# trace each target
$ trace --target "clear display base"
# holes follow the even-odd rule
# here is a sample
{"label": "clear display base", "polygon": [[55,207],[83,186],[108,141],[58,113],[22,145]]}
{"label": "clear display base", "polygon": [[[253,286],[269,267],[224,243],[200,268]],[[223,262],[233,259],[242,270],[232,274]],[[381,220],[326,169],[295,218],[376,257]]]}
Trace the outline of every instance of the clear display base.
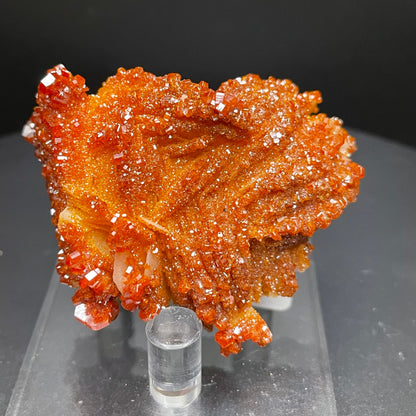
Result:
{"label": "clear display base", "polygon": [[184,408],[188,406],[197,399],[200,393],[202,380],[201,379],[201,374],[200,374],[190,381],[185,389],[179,390],[175,389],[174,391],[168,386],[161,386],[161,384],[156,382],[154,379],[150,378],[149,385],[151,395],[156,402],[167,408]]}
{"label": "clear display base", "polygon": [[152,320],[147,323],[145,329],[147,337],[149,385],[152,397],[160,404],[166,407],[176,408],[189,406],[198,396],[201,389],[201,341],[202,323],[192,310],[178,306],[171,306],[164,309]]}
{"label": "clear display base", "polygon": [[299,288],[289,309],[281,311],[259,307],[259,311],[268,324],[274,335],[272,343],[263,348],[251,342],[245,343],[242,351],[237,355],[226,358],[221,356],[212,332],[202,331],[202,388],[199,397],[185,409],[168,409],[154,401],[150,393],[147,360],[147,343],[144,323],[134,314],[124,311],[109,327],[95,333],[73,319],[72,289],[60,284],[58,276],[54,274],[22,365],[6,416],[90,415],[113,416],[178,414],[183,415],[269,415],[336,416],[336,408],[331,375],[313,262],[309,269],[298,276]]}

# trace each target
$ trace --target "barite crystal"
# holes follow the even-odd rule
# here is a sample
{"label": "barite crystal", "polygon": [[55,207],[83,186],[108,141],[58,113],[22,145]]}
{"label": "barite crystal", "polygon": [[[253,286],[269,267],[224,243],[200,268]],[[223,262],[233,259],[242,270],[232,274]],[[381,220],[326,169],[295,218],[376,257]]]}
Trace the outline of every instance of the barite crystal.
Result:
{"label": "barite crystal", "polygon": [[158,77],[139,68],[129,70],[121,69],[106,81],[96,95],[88,95],[84,80],[80,75],[73,76],[62,64],[50,70],[38,86],[37,105],[22,135],[36,146],[36,154],[42,163],[60,247],[57,269],[63,282],[77,289],[73,298],[76,318],[93,329],[101,329],[117,317],[119,303],[128,310],[138,310],[141,319],[150,320],[171,302],[193,309],[207,328],[217,327],[216,338],[224,355],[239,352],[242,342],[250,339],[262,346],[272,341],[271,332],[252,304],[263,296],[292,296],[297,289],[296,270],[302,271],[309,266],[308,254],[313,250],[307,239],[319,228],[326,228],[357,196],[364,169],[349,159],[356,142],[342,127],[341,120],[317,113],[321,97],[318,91],[300,93],[292,82],[271,77],[265,81],[252,74],[225,82],[215,92],[204,82],[196,84],[175,74]]}

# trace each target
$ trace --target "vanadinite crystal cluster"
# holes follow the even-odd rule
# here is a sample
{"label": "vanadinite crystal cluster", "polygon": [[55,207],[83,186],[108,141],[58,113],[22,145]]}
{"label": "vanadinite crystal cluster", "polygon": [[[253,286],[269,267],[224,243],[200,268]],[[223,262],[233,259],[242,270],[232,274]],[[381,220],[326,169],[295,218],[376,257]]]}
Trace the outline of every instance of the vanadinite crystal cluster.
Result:
{"label": "vanadinite crystal cluster", "polygon": [[150,320],[171,302],[193,309],[207,328],[217,327],[216,339],[224,355],[239,352],[242,342],[251,339],[261,345],[269,343],[272,337],[269,328],[252,305],[263,296],[292,296],[297,289],[296,270],[302,271],[309,266],[308,255],[313,249],[307,239],[319,228],[325,228],[356,198],[364,169],[349,159],[355,147],[354,139],[341,127],[341,120],[317,113],[321,97],[318,91],[301,93],[291,81],[249,75],[224,82],[217,90],[210,89],[206,82],[194,83],[175,74],[158,77],[139,68],[129,70],[121,69],[106,81],[97,94],[88,95],[84,77],[72,75],[63,65],[50,69],[39,85],[35,110],[23,130],[24,138],[34,144],[43,169],[52,206],[52,220],[56,228],[60,248],[57,269],[63,282],[77,289],[73,298],[76,318],[94,330],[103,328],[116,318],[120,303],[126,310],[137,311],[142,319]]}

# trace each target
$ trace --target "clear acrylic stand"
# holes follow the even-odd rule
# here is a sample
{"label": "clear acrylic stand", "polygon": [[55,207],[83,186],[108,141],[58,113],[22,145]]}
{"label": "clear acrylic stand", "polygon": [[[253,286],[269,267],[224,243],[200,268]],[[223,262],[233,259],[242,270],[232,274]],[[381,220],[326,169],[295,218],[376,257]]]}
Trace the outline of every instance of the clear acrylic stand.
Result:
{"label": "clear acrylic stand", "polygon": [[152,399],[149,388],[145,324],[131,312],[121,311],[119,318],[107,328],[95,333],[74,320],[71,298],[72,290],[59,283],[58,275],[54,274],[21,368],[6,416],[91,415],[201,415],[269,415],[336,416],[336,407],[314,268],[313,263],[309,269],[298,276],[300,287],[289,310],[258,309],[274,334],[273,342],[264,348],[250,342],[244,343],[244,349],[237,355],[225,358],[220,355],[213,333],[204,330],[202,336],[202,389],[198,398],[185,409],[168,409]]}
{"label": "clear acrylic stand", "polygon": [[201,337],[202,325],[200,321],[192,310],[178,306],[171,306],[164,309],[151,321],[147,323],[145,328],[147,337],[149,386],[152,397],[161,405],[172,408],[180,408],[188,406],[199,396],[201,388]]}

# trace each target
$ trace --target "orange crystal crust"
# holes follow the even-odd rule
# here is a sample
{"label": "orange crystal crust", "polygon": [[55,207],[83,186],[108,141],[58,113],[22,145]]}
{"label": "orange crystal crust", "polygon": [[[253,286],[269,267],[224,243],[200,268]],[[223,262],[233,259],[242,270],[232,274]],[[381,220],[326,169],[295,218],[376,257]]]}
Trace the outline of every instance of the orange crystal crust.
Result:
{"label": "orange crystal crust", "polygon": [[339,119],[316,113],[321,97],[318,91],[300,93],[292,82],[271,77],[265,81],[252,74],[225,82],[215,92],[204,82],[196,84],[175,74],[158,77],[139,68],[129,70],[121,69],[104,83],[96,95],[88,95],[84,79],[78,75],[74,76],[61,64],[49,70],[38,86],[37,106],[23,130],[24,137],[36,146],[36,154],[43,165],[42,173],[47,183],[60,249],[57,269],[63,282],[78,289],[73,298],[76,318],[94,330],[109,324],[118,314],[118,300],[125,309],[138,311],[141,319],[148,320],[171,302],[193,309],[206,327],[217,327],[216,339],[224,355],[239,352],[242,342],[251,339],[261,345],[271,342],[271,332],[252,304],[263,295],[293,296],[297,288],[295,272],[309,267],[308,255],[312,249],[308,241],[317,228],[326,228],[358,194],[363,168],[348,158],[355,149],[355,141],[342,127]]}

